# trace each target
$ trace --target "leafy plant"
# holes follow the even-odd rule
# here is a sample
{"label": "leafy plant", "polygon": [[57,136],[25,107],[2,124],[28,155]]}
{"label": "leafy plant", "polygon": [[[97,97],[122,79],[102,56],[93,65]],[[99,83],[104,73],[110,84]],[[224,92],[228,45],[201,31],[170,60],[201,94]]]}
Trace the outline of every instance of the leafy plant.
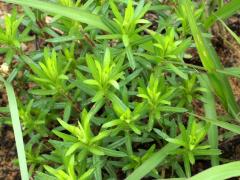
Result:
{"label": "leafy plant", "polygon": [[[106,19],[103,19],[103,21],[106,25],[110,29],[112,34],[105,35],[101,35],[96,38],[101,39],[120,39],[123,44],[125,48],[125,52],[128,58],[130,67],[133,69],[137,68],[136,67],[136,61],[134,58],[132,50],[135,44],[135,47],[139,42],[141,38],[142,37],[138,34],[145,30],[149,25],[150,27],[150,22],[142,18],[144,15],[148,10],[151,4],[149,3],[145,5],[144,6],[144,1],[142,0],[141,1],[138,6],[134,9],[132,0],[129,1],[127,6],[125,10],[124,16],[122,16],[113,0],[110,0],[110,6],[115,17],[113,22]],[[144,24],[139,27],[137,26],[141,24]]]}
{"label": "leafy plant", "polygon": [[4,16],[5,26],[5,28],[4,29],[0,28],[0,42],[3,46],[0,48],[1,52],[2,53],[6,53],[5,58],[6,56],[6,61],[9,65],[10,64],[12,60],[14,55],[22,51],[22,48],[21,43],[28,41],[32,39],[28,34],[30,30],[30,28],[26,28],[23,32],[20,32],[18,29],[23,20],[23,17],[25,16],[17,17],[17,14],[18,16],[16,9],[13,9],[11,14],[7,15]]}
{"label": "leafy plant", "polygon": [[[234,33],[224,20],[234,14],[240,8],[236,0],[226,3],[221,0],[204,2],[186,0],[162,1],[152,1],[86,0],[82,1],[76,0],[3,0],[6,2],[21,5],[2,21],[0,19],[0,52],[6,56],[0,59],[0,79],[3,83],[0,87],[1,94],[0,103],[0,125],[7,124],[13,126],[22,180],[33,178],[38,180],[47,179],[77,180],[90,179],[121,179],[134,180],[144,178],[175,178],[204,179],[212,177],[227,178],[239,175],[238,162],[225,163],[233,159],[223,158],[219,149],[219,142],[227,142],[240,133],[239,125],[233,122],[239,120],[239,108],[228,80],[228,76],[239,78],[239,67],[223,67],[211,38],[216,38],[210,28],[218,20],[238,40]],[[196,165],[200,161],[209,165],[211,159],[211,167],[200,173]],[[224,115],[219,113],[217,106],[225,108]],[[26,52],[24,47],[29,47]],[[4,87],[6,87],[7,98]]]}
{"label": "leafy plant", "polygon": [[103,62],[101,63],[90,55],[87,55],[86,58],[87,64],[90,72],[93,78],[94,79],[88,79],[84,80],[84,83],[90,85],[96,92],[95,96],[92,98],[92,102],[96,102],[100,101],[104,99],[104,97],[108,97],[109,91],[112,91],[112,87],[119,91],[120,88],[119,83],[116,81],[122,78],[124,73],[122,72],[123,58],[119,59],[117,63],[113,62],[112,58],[111,57],[110,50],[107,48],[105,53]]}
{"label": "leafy plant", "polygon": [[180,146],[174,153],[175,154],[179,154],[183,156],[183,159],[185,170],[187,177],[191,177],[191,173],[190,164],[195,164],[195,156],[214,155],[219,155],[220,151],[216,149],[211,149],[209,145],[206,145],[202,143],[202,142],[207,134],[208,129],[206,126],[196,122],[196,121],[192,116],[189,118],[187,130],[184,126],[185,125],[181,124],[179,126],[181,133],[181,138],[171,138],[157,129],[155,129],[155,132],[162,136],[165,140],[171,143],[176,144]]}
{"label": "leafy plant", "polygon": [[139,87],[138,90],[138,96],[144,99],[149,111],[148,130],[149,131],[151,131],[154,125],[155,120],[159,120],[161,116],[161,112],[167,111],[171,109],[172,109],[173,113],[175,111],[177,112],[183,110],[184,112],[184,109],[171,107],[168,105],[171,105],[171,99],[176,88],[172,87],[167,87],[163,76],[161,77],[156,77],[156,75],[151,74],[148,86],[146,87]]}
{"label": "leafy plant", "polygon": [[45,120],[46,117],[45,117],[48,112],[44,112],[44,111],[38,115],[37,116],[33,116],[31,111],[33,111],[33,107],[32,107],[34,102],[32,101],[30,101],[25,109],[25,107],[19,107],[19,114],[21,121],[22,119],[22,124],[26,130],[24,131],[23,135],[30,134],[32,134],[34,131],[40,134],[41,135],[46,136],[47,133],[45,132],[48,132],[48,129],[46,129],[45,124],[46,123]]}
{"label": "leafy plant", "polygon": [[81,119],[81,123],[79,122],[78,127],[77,127],[70,125],[63,121],[59,119],[58,120],[61,125],[73,135],[68,135],[60,132],[54,129],[54,133],[65,140],[73,143],[66,153],[66,157],[72,154],[76,151],[80,152],[79,151],[78,149],[82,149],[84,150],[79,153],[78,154],[78,161],[82,161],[88,153],[92,153],[96,155],[104,155],[104,153],[101,148],[98,144],[104,137],[109,136],[110,131],[104,131],[100,132],[97,136],[93,136],[90,127],[90,119],[89,115],[85,109],[82,113]]}
{"label": "leafy plant", "polygon": [[113,134],[114,135],[118,134],[120,131],[124,131],[127,132],[130,130],[139,135],[141,134],[141,132],[138,120],[140,119],[140,115],[141,115],[139,111],[142,106],[142,104],[139,104],[136,108],[134,112],[132,112],[129,108],[123,109],[120,108],[122,107],[116,107],[118,106],[114,105],[115,110],[119,117],[119,119],[116,119],[106,123],[103,126],[103,128],[107,128],[116,126],[116,128],[112,130]]}
{"label": "leafy plant", "polygon": [[62,170],[57,170],[49,166],[45,166],[45,169],[51,174],[58,179],[65,180],[69,179],[73,180],[77,179],[81,180],[88,179],[90,177],[94,170],[93,168],[91,169],[90,169],[78,178],[76,177],[79,177],[75,174],[74,169],[74,164],[75,162],[74,155],[72,155],[69,161],[67,172],[67,173]]}
{"label": "leafy plant", "polygon": [[54,95],[58,93],[63,93],[63,94],[67,91],[62,87],[66,87],[66,82],[68,78],[65,74],[71,62],[70,60],[65,68],[63,62],[57,60],[57,55],[55,51],[53,50],[50,56],[49,54],[49,50],[45,48],[44,53],[44,62],[39,62],[38,66],[36,64],[32,62],[28,62],[28,64],[31,68],[35,75],[31,75],[28,77],[37,83],[41,86],[41,89],[32,90],[30,91],[34,94],[41,95]]}

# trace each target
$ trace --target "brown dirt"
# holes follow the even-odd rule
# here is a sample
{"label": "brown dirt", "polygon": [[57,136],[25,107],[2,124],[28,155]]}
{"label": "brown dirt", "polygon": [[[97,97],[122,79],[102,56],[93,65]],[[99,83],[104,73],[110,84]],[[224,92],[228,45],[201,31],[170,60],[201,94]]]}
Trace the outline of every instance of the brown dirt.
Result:
{"label": "brown dirt", "polygon": [[[14,136],[12,128],[8,126],[0,126],[0,140],[1,138],[0,145],[0,180],[20,180],[20,173],[18,167],[14,165],[13,160],[17,157]],[[11,6],[12,5],[6,5],[5,3],[1,2],[0,3],[0,19],[3,18],[3,17],[6,12],[10,12]],[[0,107],[5,106],[7,101],[7,98],[6,94],[0,91]],[[3,56],[0,56],[0,64],[4,63],[3,62]]]}
{"label": "brown dirt", "polygon": [[240,160],[240,136],[239,135],[235,136],[235,137],[231,139],[220,143],[220,148],[223,152],[222,157],[229,160]]}
{"label": "brown dirt", "polygon": [[0,128],[0,140],[1,138],[0,145],[0,180],[20,180],[20,173],[18,167],[14,165],[13,160],[17,157],[16,153],[15,142],[14,136],[11,128],[7,126],[3,126],[1,127]]}

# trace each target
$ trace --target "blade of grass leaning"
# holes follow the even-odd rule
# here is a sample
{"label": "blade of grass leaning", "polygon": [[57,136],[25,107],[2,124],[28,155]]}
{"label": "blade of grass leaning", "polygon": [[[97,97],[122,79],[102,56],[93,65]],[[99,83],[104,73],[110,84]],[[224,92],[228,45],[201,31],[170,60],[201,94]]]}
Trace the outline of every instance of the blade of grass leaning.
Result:
{"label": "blade of grass leaning", "polygon": [[240,43],[240,37],[228,27],[224,21],[218,18],[218,21],[222,22],[221,23],[231,35],[237,42],[239,45]]}
{"label": "blade of grass leaning", "polygon": [[195,18],[193,14],[193,9],[189,7],[193,7],[192,2],[189,0],[183,0],[184,4],[184,8],[186,13],[189,24],[195,43],[202,63],[208,74],[210,81],[211,85],[213,88],[216,94],[221,100],[222,103],[227,111],[231,113],[233,117],[236,117],[239,112],[239,108],[235,100],[231,87],[227,78],[224,74],[217,73],[215,69],[223,69],[223,67],[218,56],[209,39],[205,38],[202,34],[202,32],[198,26]]}
{"label": "blade of grass leaning", "polygon": [[228,130],[237,134],[240,134],[240,126],[220,120],[216,119],[212,119],[204,117],[191,113],[189,113],[189,114],[194,116],[200,119],[210,123],[214,125],[218,126],[224,129]]}
{"label": "blade of grass leaning", "polygon": [[217,72],[222,73],[228,76],[231,76],[236,77],[240,79],[240,67],[231,67],[229,68],[225,68],[222,70],[217,70]]}
{"label": "blade of grass leaning", "polygon": [[[169,143],[166,145],[161,149],[157,152],[155,153],[147,160],[140,166],[131,173],[126,179],[127,180],[138,180],[142,178],[146,175],[153,169],[161,163],[171,152],[176,150],[176,149],[180,146],[175,144]],[[181,135],[177,136],[180,137],[180,136]]]}
{"label": "blade of grass leaning", "polygon": [[235,14],[236,13],[240,10],[240,4],[239,0],[231,0],[230,2],[224,5],[214,13],[210,16],[208,18],[205,23],[205,28],[207,29],[211,27],[218,19],[218,18],[223,20],[228,18]]}
{"label": "blade of grass leaning", "polygon": [[103,23],[100,16],[93,14],[85,10],[78,8],[68,7],[64,6],[54,3],[38,0],[3,0],[3,2],[12,3],[24,6],[35,8],[41,10],[45,12],[52,13],[67,17],[74,20],[90,25],[109,32],[110,31],[108,27]]}
{"label": "blade of grass leaning", "polygon": [[208,169],[188,179],[191,180],[205,180],[203,179],[212,180],[222,180],[240,176],[240,161],[235,161],[237,162],[233,162],[221,165],[216,166]]}
{"label": "blade of grass leaning", "polygon": [[21,174],[22,180],[27,180],[29,179],[27,165],[25,152],[24,147],[23,137],[19,117],[18,111],[17,104],[14,92],[12,85],[9,82],[5,81],[0,75],[0,82],[1,80],[4,84],[5,85],[8,98],[10,112],[12,120],[12,125],[13,127],[16,144],[17,152],[18,156],[18,160],[20,168],[20,172]]}
{"label": "blade of grass leaning", "polygon": [[[199,78],[201,83],[202,87],[205,88],[206,92],[204,92],[204,98],[206,102],[204,104],[204,110],[206,118],[215,119],[217,119],[217,116],[215,104],[215,100],[213,95],[210,89],[210,83],[208,78],[207,75],[204,74]],[[211,148],[216,149],[218,149],[218,129],[216,125],[210,124],[210,126],[208,132],[208,140],[211,147]],[[211,162],[212,166],[220,165],[219,164],[219,157],[215,155],[211,156]]]}

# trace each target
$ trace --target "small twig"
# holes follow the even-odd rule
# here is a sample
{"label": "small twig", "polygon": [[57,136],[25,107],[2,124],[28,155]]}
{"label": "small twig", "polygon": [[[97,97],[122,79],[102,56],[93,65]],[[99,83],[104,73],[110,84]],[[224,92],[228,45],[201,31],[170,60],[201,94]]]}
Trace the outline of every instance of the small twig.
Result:
{"label": "small twig", "polygon": [[85,41],[92,47],[95,48],[93,47],[97,47],[96,46],[93,40],[91,40],[87,33],[84,33],[83,30],[80,30],[80,31],[84,37]]}

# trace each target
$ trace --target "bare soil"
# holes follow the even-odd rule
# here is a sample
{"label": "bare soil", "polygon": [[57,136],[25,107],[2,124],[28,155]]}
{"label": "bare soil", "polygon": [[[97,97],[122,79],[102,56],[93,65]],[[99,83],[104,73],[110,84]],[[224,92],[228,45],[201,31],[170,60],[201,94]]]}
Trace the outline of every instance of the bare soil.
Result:
{"label": "bare soil", "polygon": [[14,165],[13,160],[16,159],[17,155],[16,152],[14,135],[11,127],[7,126],[2,126],[0,130],[0,140],[1,138],[0,145],[0,180],[16,180],[21,179],[18,167]]}

